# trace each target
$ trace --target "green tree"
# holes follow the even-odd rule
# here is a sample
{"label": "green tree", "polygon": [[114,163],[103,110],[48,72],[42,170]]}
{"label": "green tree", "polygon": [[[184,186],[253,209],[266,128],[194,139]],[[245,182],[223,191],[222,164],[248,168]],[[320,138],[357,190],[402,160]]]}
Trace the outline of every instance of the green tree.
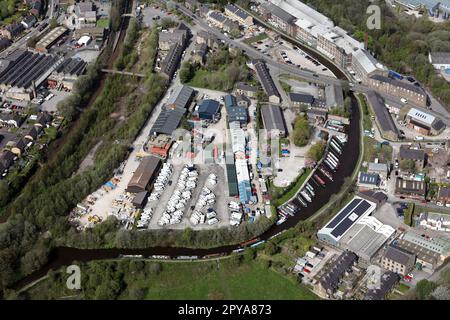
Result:
{"label": "green tree", "polygon": [[436,289],[438,285],[434,282],[425,279],[421,280],[417,283],[415,291],[418,299],[423,300],[429,299],[431,295],[432,292]]}
{"label": "green tree", "polygon": [[293,140],[295,145],[301,147],[307,145],[308,142],[310,137],[310,127],[307,119],[303,116],[298,116],[294,122]]}
{"label": "green tree", "polygon": [[319,161],[323,156],[325,149],[325,143],[322,141],[320,141],[313,145],[312,145],[308,151],[308,156],[315,160],[315,161]]}
{"label": "green tree", "polygon": [[410,159],[403,159],[402,161],[401,159],[399,166],[402,170],[414,173],[416,170],[416,166],[414,160]]}

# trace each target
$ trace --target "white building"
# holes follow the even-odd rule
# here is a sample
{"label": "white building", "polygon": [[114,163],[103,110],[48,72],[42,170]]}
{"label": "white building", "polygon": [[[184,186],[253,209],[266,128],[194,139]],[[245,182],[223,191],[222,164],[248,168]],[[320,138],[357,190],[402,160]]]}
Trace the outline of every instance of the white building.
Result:
{"label": "white building", "polygon": [[429,229],[439,231],[450,232],[450,217],[448,214],[444,214],[428,212],[425,212],[420,215],[420,221],[419,225],[427,229]]}
{"label": "white building", "polygon": [[450,53],[448,52],[437,52],[431,53],[430,51],[429,56],[429,61],[433,66],[436,70],[443,70],[450,69]]}

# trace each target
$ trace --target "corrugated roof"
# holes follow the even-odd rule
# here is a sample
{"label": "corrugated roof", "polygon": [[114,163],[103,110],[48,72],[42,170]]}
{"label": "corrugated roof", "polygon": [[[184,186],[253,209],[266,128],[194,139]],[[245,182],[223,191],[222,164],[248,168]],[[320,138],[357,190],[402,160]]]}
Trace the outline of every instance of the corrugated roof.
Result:
{"label": "corrugated roof", "polygon": [[287,130],[282,112],[280,107],[279,106],[271,105],[266,105],[261,107],[261,113],[265,129],[268,131],[275,130],[279,130],[282,132],[287,132]]}

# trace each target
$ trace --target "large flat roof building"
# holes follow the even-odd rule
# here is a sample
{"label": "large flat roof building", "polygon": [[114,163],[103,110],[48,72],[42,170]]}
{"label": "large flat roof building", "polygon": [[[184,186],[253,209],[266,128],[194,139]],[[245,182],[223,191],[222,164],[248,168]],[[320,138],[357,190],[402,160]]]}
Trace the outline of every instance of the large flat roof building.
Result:
{"label": "large flat roof building", "polygon": [[324,227],[319,230],[317,235],[319,239],[332,245],[337,246],[342,237],[349,231],[351,227],[355,224],[363,217],[370,215],[376,208],[376,204],[357,196],[355,196],[349,203],[334,216],[332,220],[327,223]]}

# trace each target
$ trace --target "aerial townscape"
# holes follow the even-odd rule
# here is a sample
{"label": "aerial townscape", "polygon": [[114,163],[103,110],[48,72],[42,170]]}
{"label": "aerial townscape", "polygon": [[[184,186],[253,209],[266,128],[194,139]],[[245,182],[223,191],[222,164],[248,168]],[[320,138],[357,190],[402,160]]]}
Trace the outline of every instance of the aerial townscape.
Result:
{"label": "aerial townscape", "polygon": [[[0,0],[0,298],[14,300],[125,300],[450,300],[450,5],[450,1],[424,0],[81,0]],[[379,28],[371,29],[368,19],[380,19]],[[381,15],[371,17],[373,5]]]}

